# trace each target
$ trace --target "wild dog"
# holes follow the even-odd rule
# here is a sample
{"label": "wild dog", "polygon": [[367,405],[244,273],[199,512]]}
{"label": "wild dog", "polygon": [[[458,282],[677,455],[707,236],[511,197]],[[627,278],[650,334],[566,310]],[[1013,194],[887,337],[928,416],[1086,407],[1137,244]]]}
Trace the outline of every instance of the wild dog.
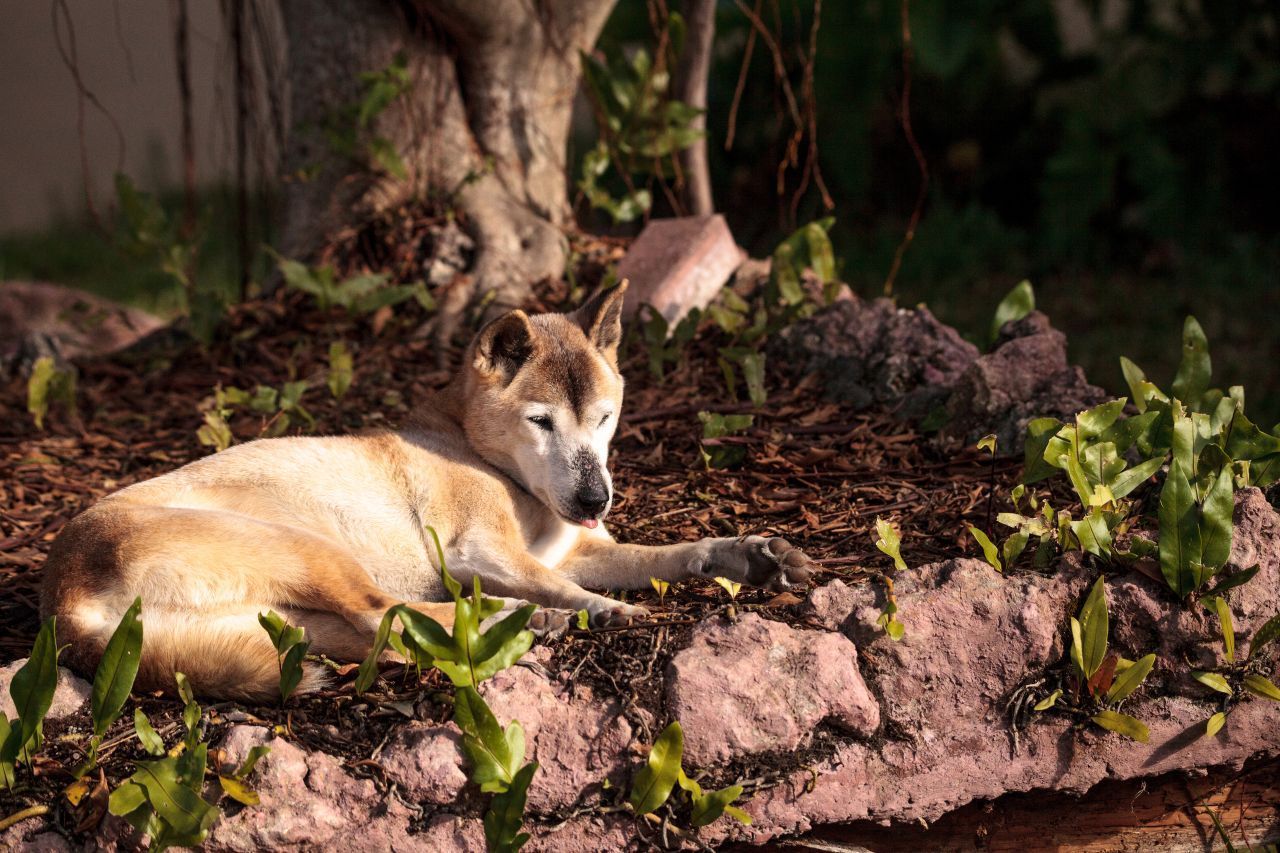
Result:
{"label": "wild dog", "polygon": [[[587,590],[647,588],[651,578],[719,577],[782,589],[807,577],[811,561],[783,539],[749,536],[653,546],[616,543],[602,524],[615,495],[606,461],[621,411],[624,384],[617,364],[625,283],[569,314],[506,313],[483,328],[467,348],[462,367],[444,389],[423,402],[405,429],[362,435],[265,439],[238,445],[108,496],[69,523],[56,539],[44,569],[41,614],[54,615],[72,667],[91,673],[120,615],[141,595],[145,633],[138,688],[167,689],[180,670],[204,696],[261,700],[273,695],[278,676],[276,654],[256,616],[271,608],[307,630],[312,652],[348,662],[367,656],[377,624],[387,609],[403,601],[449,627],[453,614],[426,527],[438,530],[450,571],[467,587],[477,575],[486,594],[542,605],[530,625],[541,630],[566,623],[571,613],[585,608],[596,625],[622,625],[645,615],[645,610]],[[317,687],[319,674],[307,674],[300,689]]]}

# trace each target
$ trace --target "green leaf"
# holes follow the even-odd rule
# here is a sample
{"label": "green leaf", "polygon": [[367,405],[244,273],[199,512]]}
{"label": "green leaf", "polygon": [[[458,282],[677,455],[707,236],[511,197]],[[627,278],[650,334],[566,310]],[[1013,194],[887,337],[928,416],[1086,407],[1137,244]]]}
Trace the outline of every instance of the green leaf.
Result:
{"label": "green leaf", "polygon": [[1019,531],[1010,535],[1003,544],[1001,550],[1003,565],[1007,567],[1012,566],[1023,552],[1029,539],[1028,533]]}
{"label": "green leaf", "polygon": [[479,693],[471,686],[458,687],[455,698],[454,720],[464,734],[463,746],[472,766],[471,778],[484,792],[498,792],[507,790],[524,758],[524,737],[522,727],[514,720],[505,732]]}
{"label": "green leaf", "polygon": [[826,229],[820,221],[810,223],[803,227],[802,232],[805,240],[810,268],[822,283],[833,281],[836,277],[836,267],[833,247]]}
{"label": "green leaf", "polygon": [[976,444],[976,448],[980,450],[985,449],[993,456],[997,453],[997,436],[994,434],[989,434],[982,437]]}
{"label": "green leaf", "polygon": [[233,774],[234,778],[242,780],[248,777],[254,770],[259,760],[271,752],[271,748],[263,745],[259,745],[251,748],[243,761]]}
{"label": "green leaf", "polygon": [[119,716],[134,684],[139,666],[143,635],[143,626],[140,618],[141,598],[137,597],[125,613],[106,646],[95,674],[91,702],[91,709],[95,735],[101,737]]}
{"label": "green leaf", "polygon": [[281,669],[279,683],[279,689],[282,702],[286,702],[298,686],[304,674],[303,661],[310,644],[306,642],[299,642],[289,648],[281,662]]}
{"label": "green leaf", "polygon": [[537,763],[531,762],[516,772],[507,790],[494,796],[483,819],[487,850],[491,853],[511,853],[520,849],[530,838],[529,834],[521,831],[529,784],[538,767]]}
{"label": "green leaf", "polygon": [[589,625],[590,619],[589,612],[585,609],[580,609],[577,613],[576,621],[577,629],[585,631],[589,630]]}
{"label": "green leaf", "polygon": [[725,813],[743,825],[750,826],[753,822],[751,815],[736,806],[729,805],[724,808]]}
{"label": "green leaf", "polygon": [[1171,387],[1174,397],[1185,402],[1190,407],[1197,407],[1208,388],[1211,375],[1211,361],[1209,356],[1207,339],[1202,328],[1193,316],[1188,316],[1185,321],[1182,338],[1182,358]]}
{"label": "green leaf", "polygon": [[742,794],[743,789],[742,785],[732,785],[725,788],[707,793],[700,797],[695,797],[693,802],[690,821],[692,826],[699,827],[708,825],[716,820],[724,813],[726,808]]}
{"label": "green leaf", "polygon": [[1220,595],[1231,589],[1241,586],[1249,582],[1257,573],[1260,567],[1258,564],[1248,569],[1233,573],[1223,578],[1210,589],[1208,595]]}
{"label": "green leaf", "polygon": [[1262,698],[1280,702],[1280,689],[1268,679],[1260,675],[1246,675],[1242,684],[1246,690]]}
{"label": "green leaf", "polygon": [[1280,613],[1269,619],[1263,626],[1256,631],[1252,637],[1248,657],[1252,659],[1269,643],[1275,640],[1280,634]]}
{"label": "green leaf", "polygon": [[175,680],[178,689],[179,697],[184,703],[188,705],[194,703],[194,696],[188,679],[182,672],[175,672]]}
{"label": "green leaf", "polygon": [[330,344],[327,384],[332,396],[336,399],[341,399],[347,392],[352,384],[353,376],[353,355],[345,343],[341,341],[335,341]]}
{"label": "green leaf", "polygon": [[1205,725],[1205,736],[1210,737],[1215,737],[1225,724],[1226,716],[1224,712],[1217,712],[1210,717]]}
{"label": "green leaf", "polygon": [[1215,672],[1197,671],[1192,671],[1191,674],[1193,678],[1213,690],[1228,695],[1232,695],[1233,691],[1225,677],[1220,674]]}
{"label": "green leaf", "polygon": [[1159,505],[1159,548],[1162,573],[1167,583],[1177,596],[1185,597],[1196,589],[1199,574],[1191,565],[1200,561],[1202,550],[1199,522],[1194,493],[1183,466],[1175,461],[1171,466],[1160,496]]}
{"label": "green leaf", "polygon": [[538,606],[529,604],[519,608],[484,632],[473,650],[474,679],[477,683],[512,665],[524,655],[532,645],[534,638],[533,633],[523,629]]}
{"label": "green leaf", "polygon": [[748,390],[748,394],[753,404],[757,406],[763,406],[767,400],[767,392],[765,388],[765,354],[756,352],[752,352],[741,357],[739,361]]}
{"label": "green leaf", "polygon": [[59,402],[71,413],[76,412],[76,377],[74,369],[59,369],[53,357],[43,356],[36,360],[28,381],[27,410],[33,416],[37,429],[42,429],[44,416],[48,413],[51,403]]}
{"label": "green leaf", "polygon": [[884,625],[885,632],[894,642],[899,641],[905,636],[905,628],[904,623],[895,618],[890,618]]}
{"label": "green leaf", "polygon": [[1041,481],[1055,474],[1058,468],[1046,461],[1047,447],[1064,425],[1052,417],[1032,419],[1027,426],[1027,434],[1024,447],[1024,469],[1021,482],[1028,485]]}
{"label": "green leaf", "polygon": [[1145,679],[1153,667],[1156,659],[1155,654],[1148,654],[1137,661],[1119,673],[1108,690],[1106,696],[1108,702],[1118,702],[1128,697]]}
{"label": "green leaf", "polygon": [[1060,689],[1055,689],[1053,692],[1033,706],[1033,711],[1042,712],[1051,708],[1055,705],[1064,692]]}
{"label": "green leaf", "polygon": [[969,526],[969,531],[973,537],[978,543],[982,550],[986,561],[994,568],[998,571],[1003,571],[1003,566],[1000,559],[999,551],[996,546],[984,532],[973,526]]}
{"label": "green leaf", "polygon": [[634,777],[628,802],[635,814],[642,815],[653,812],[667,801],[680,769],[683,750],[683,734],[679,722],[672,722],[659,736],[652,747],[646,765],[639,770]]}
{"label": "green leaf", "polygon": [[437,560],[445,588],[455,600],[461,596],[461,586],[448,572],[441,541],[434,527],[424,524],[424,529],[429,533],[435,546],[437,556]]}
{"label": "green leaf", "polygon": [[[1201,560],[1205,567],[1216,571],[1226,563],[1230,555],[1233,536],[1234,488],[1231,465],[1224,465],[1210,487],[1204,501],[1201,524],[1202,555]],[[1200,577],[1197,586],[1201,585],[1209,579],[1210,574]]]}
{"label": "green leaf", "polygon": [[134,726],[136,735],[146,752],[154,756],[164,755],[165,748],[162,740],[149,721],[146,715],[141,708],[136,708],[134,714]]}
{"label": "green leaf", "polygon": [[1205,606],[1212,606],[1218,616],[1227,660],[1230,662],[1235,660],[1235,640],[1233,622],[1230,606],[1222,596],[1214,596],[1204,600]]}
{"label": "green leaf", "polygon": [[361,695],[371,687],[379,672],[378,665],[380,657],[387,647],[393,624],[399,609],[397,605],[389,609],[384,615],[375,634],[374,641],[369,653],[359,666],[354,684],[354,688],[357,695]]}
{"label": "green leaf", "polygon": [[239,779],[220,775],[218,779],[222,790],[233,799],[248,806],[257,806],[260,802],[259,795],[243,781]]}
{"label": "green leaf", "polygon": [[899,571],[905,572],[908,568],[900,553],[900,535],[891,523],[877,516],[875,523],[875,528],[878,535],[875,545],[881,552],[892,558],[895,568]]}
{"label": "green leaf", "polygon": [[1099,577],[1095,583],[1081,608],[1079,620],[1082,638],[1082,670],[1086,678],[1092,677],[1101,665],[1106,656],[1109,621],[1104,583],[1104,578]]}
{"label": "green leaf", "polygon": [[1109,485],[1113,496],[1118,500],[1124,498],[1135,489],[1157,473],[1164,464],[1166,458],[1164,455],[1146,460],[1116,475]]}
{"label": "green leaf", "polygon": [[1024,280],[1013,288],[1002,300],[997,307],[990,330],[989,337],[990,342],[994,342],[999,336],[1000,330],[1007,322],[1019,320],[1025,317],[1035,309],[1035,297],[1031,282]]}
{"label": "green leaf", "polygon": [[1104,434],[1117,421],[1128,399],[1120,398],[1099,405],[1093,408],[1080,413],[1076,417],[1076,423],[1079,440],[1084,445]]}
{"label": "green leaf", "polygon": [[1104,710],[1097,713],[1091,718],[1093,722],[1106,729],[1124,735],[1137,742],[1146,743],[1149,739],[1149,730],[1147,726],[1133,717],[1117,712],[1109,710]]}
{"label": "green leaf", "polygon": [[40,628],[28,660],[13,677],[10,684],[10,693],[17,715],[13,723],[13,731],[6,740],[0,760],[12,763],[23,753],[30,748],[51,705],[58,681],[58,658],[60,651],[56,643],[56,617],[50,617]]}
{"label": "green leaf", "polygon": [[110,814],[122,817],[130,814],[148,803],[146,790],[142,785],[130,780],[126,780],[110,794],[108,802],[108,810]]}
{"label": "green leaf", "polygon": [[219,813],[200,797],[195,791],[179,782],[178,778],[177,759],[170,758],[152,762],[140,762],[132,780],[145,788],[148,801],[158,816],[180,835],[200,838]]}
{"label": "green leaf", "polygon": [[1113,549],[1112,537],[1106,515],[1101,509],[1095,507],[1090,509],[1084,518],[1078,521],[1071,521],[1070,526],[1080,544],[1081,549],[1088,553],[1104,558],[1109,558]]}

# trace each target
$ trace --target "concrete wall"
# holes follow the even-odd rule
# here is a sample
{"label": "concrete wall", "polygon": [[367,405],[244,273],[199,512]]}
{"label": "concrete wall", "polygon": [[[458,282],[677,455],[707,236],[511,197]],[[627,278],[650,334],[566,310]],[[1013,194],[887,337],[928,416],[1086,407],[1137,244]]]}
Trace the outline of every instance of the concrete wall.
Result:
{"label": "concrete wall", "polygon": [[[120,167],[144,187],[172,186],[181,182],[180,115],[170,0],[65,0],[74,28],[81,79],[122,127],[123,151],[108,119],[86,102],[85,145],[91,184],[100,209],[105,209],[114,197],[110,181]],[[77,117],[77,94],[72,75],[60,59],[54,34],[54,0],[0,0],[0,233],[38,229],[59,217],[77,216],[85,207]],[[233,164],[229,51],[216,0],[190,0],[192,81],[199,180],[213,180],[226,175]],[[59,20],[64,46],[69,42],[63,18]]]}

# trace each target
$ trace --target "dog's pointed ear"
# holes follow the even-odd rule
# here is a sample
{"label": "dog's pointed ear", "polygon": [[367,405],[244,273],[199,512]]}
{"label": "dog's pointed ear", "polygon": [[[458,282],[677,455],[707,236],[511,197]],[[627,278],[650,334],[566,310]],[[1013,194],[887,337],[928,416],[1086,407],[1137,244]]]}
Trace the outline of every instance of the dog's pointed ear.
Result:
{"label": "dog's pointed ear", "polygon": [[626,278],[614,287],[600,292],[577,310],[573,316],[588,338],[615,367],[617,360],[617,352],[622,336],[621,318],[628,282]]}
{"label": "dog's pointed ear", "polygon": [[476,368],[486,373],[499,373],[510,379],[531,356],[534,348],[533,331],[528,315],[524,311],[516,309],[495,319],[482,328],[477,337],[474,362]]}

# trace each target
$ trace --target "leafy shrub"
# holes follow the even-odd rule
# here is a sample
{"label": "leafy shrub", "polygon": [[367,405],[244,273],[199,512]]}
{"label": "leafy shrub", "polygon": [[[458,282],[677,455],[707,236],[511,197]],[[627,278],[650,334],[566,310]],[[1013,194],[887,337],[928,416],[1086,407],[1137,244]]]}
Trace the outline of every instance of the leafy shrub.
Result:
{"label": "leafy shrub", "polygon": [[300,682],[304,673],[303,661],[311,643],[304,641],[304,628],[290,625],[274,611],[270,611],[266,614],[258,614],[258,622],[268,634],[277,654],[279,673],[279,691],[282,703],[286,702]]}
{"label": "leafy shrub", "polygon": [[[1117,710],[1118,706],[1140,686],[1155,665],[1156,655],[1150,654],[1132,662],[1108,651],[1109,616],[1107,607],[1104,579],[1100,577],[1094,584],[1084,602],[1078,616],[1070,619],[1071,633],[1070,660],[1072,673],[1066,700],[1073,712],[1083,715],[1099,726],[1144,743],[1149,739],[1149,730],[1142,722]],[[1064,691],[1058,688],[1034,706],[1036,711],[1045,711],[1057,705],[1064,697]]]}
{"label": "leafy shrub", "polygon": [[698,419],[703,425],[703,440],[701,446],[701,452],[704,463],[708,468],[728,468],[739,464],[746,458],[746,450],[744,446],[720,441],[725,437],[749,429],[754,422],[754,416],[749,414],[720,414],[703,411],[698,413]]}
{"label": "leafy shrub", "polygon": [[15,781],[15,767],[19,762],[31,765],[34,751],[41,747],[43,740],[43,720],[51,705],[58,681],[58,658],[61,651],[56,642],[56,617],[51,617],[40,628],[27,662],[14,676],[10,684],[10,693],[17,716],[11,721],[0,711],[0,780],[11,790]]}
{"label": "leafy shrub", "polygon": [[409,285],[389,286],[390,277],[384,273],[357,274],[338,282],[334,269],[327,265],[310,267],[296,260],[283,257],[271,250],[288,287],[306,293],[314,298],[320,311],[336,307],[357,315],[370,314],[383,307],[395,305],[414,297],[425,304],[432,301],[424,282],[419,281]]}
{"label": "leafy shrub", "polygon": [[[461,585],[449,574],[438,534],[427,526],[435,545],[443,583],[454,601],[454,625],[451,633],[436,621],[402,604],[389,609],[379,624],[372,649],[359,668],[355,685],[358,694],[368,690],[377,676],[379,659],[389,645],[417,666],[433,665],[455,684],[454,720],[463,733],[463,748],[470,762],[470,777],[485,792],[494,794],[483,821],[489,851],[517,851],[530,837],[520,831],[528,786],[538,764],[525,762],[525,735],[517,720],[502,728],[476,688],[481,682],[515,663],[532,646],[533,634],[524,629],[537,606],[530,604],[519,608],[483,632],[481,623],[503,610],[503,601],[482,597],[480,579],[475,576],[472,597],[463,596]],[[398,638],[392,632],[397,618],[403,628]]]}
{"label": "leafy shrub", "polygon": [[281,436],[298,418],[309,428],[314,428],[315,419],[300,400],[310,387],[305,379],[285,383],[278,389],[260,384],[251,392],[231,386],[225,388],[220,385],[215,388],[213,399],[204,401],[203,424],[197,431],[197,440],[203,445],[212,447],[217,451],[225,450],[235,441],[228,420],[239,407],[246,407],[250,412],[266,417],[267,421],[262,433],[265,437]]}

